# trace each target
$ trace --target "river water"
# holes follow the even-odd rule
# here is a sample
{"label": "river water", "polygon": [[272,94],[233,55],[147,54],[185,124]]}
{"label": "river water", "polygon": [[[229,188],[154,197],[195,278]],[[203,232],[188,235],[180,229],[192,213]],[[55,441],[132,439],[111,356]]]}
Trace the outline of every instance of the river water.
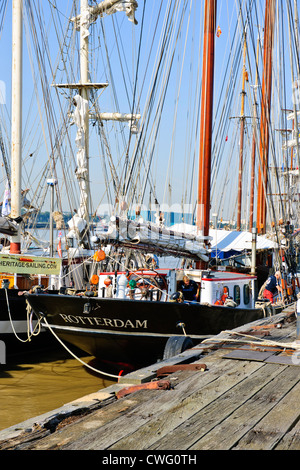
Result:
{"label": "river water", "polygon": [[[1,398],[0,411],[0,430],[4,429],[60,407],[74,400],[107,387],[117,381],[92,371],[70,355],[59,343],[49,350],[42,350],[28,353],[7,359],[5,365],[0,365],[0,394]],[[86,364],[90,363],[94,367],[93,358],[83,354],[79,358]]]}

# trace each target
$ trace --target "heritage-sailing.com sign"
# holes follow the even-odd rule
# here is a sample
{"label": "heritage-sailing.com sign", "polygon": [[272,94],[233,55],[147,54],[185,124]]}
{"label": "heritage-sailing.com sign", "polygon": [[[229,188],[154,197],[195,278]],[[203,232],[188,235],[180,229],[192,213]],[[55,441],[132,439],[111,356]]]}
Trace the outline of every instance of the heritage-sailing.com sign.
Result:
{"label": "heritage-sailing.com sign", "polygon": [[53,258],[16,255],[10,255],[0,254],[0,273],[9,273],[28,274],[32,274],[57,275],[60,273],[61,265],[62,260],[58,258]]}

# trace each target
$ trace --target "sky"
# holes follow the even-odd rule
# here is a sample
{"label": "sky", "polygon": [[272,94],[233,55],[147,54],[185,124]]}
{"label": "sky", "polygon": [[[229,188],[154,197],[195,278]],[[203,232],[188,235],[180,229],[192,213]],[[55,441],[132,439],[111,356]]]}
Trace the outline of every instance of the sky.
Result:
{"label": "sky", "polygon": [[[178,36],[174,34],[164,38],[172,46],[170,56],[164,48],[165,69],[160,67],[159,83],[155,82],[154,75],[168,8],[173,3],[166,0],[139,0],[136,15],[138,25],[134,26],[121,12],[116,14],[117,19],[114,25],[111,17],[107,17],[101,24],[92,26],[96,39],[91,40],[91,51],[95,52],[96,60],[90,65],[96,69],[95,81],[108,82],[109,86],[97,99],[102,111],[118,111],[129,114],[133,101],[137,110],[144,116],[148,103],[153,104],[152,116],[147,129],[156,129],[155,118],[160,117],[158,91],[164,91],[164,80],[169,82],[158,131],[153,133],[142,167],[152,158],[151,171],[154,191],[160,202],[177,207],[184,203],[192,207],[195,200],[198,158],[198,116],[199,92],[201,88],[203,11],[203,0],[186,1],[180,0],[177,11],[172,11],[172,21]],[[29,11],[26,7],[24,26],[23,138],[24,142],[23,163],[23,186],[30,188],[30,197],[35,196],[35,187],[40,185],[41,172],[53,148],[54,137],[46,102],[41,99],[41,86],[56,81],[66,81],[60,72],[66,68],[56,59],[60,46],[67,63],[66,67],[71,78],[72,69],[77,80],[78,58],[58,42],[66,26],[72,2],[68,0],[43,1],[38,18],[47,33],[49,50],[43,45],[43,36],[37,31],[38,37],[33,41],[33,29],[29,22]],[[241,45],[241,35],[234,36],[236,29],[241,30],[241,21],[237,24],[237,10],[246,3],[242,0],[218,0],[217,22],[221,32],[220,37],[216,37],[214,110],[216,118],[215,125],[215,143],[219,137],[218,154],[227,154],[222,183],[212,184],[219,200],[223,198],[222,185],[230,187],[231,182],[227,173],[236,174],[238,157],[233,160],[233,155],[238,155],[238,119],[240,110],[241,52],[235,52]],[[0,52],[3,66],[0,70],[1,89],[6,91],[6,105],[1,105],[1,123],[5,141],[9,147],[10,121],[11,46],[11,16],[12,0],[7,0],[4,25],[0,38]],[[98,156],[105,152],[101,147],[91,144],[90,154],[93,209],[107,202],[105,194],[105,171],[109,172],[107,156],[105,169]],[[127,148],[130,156],[140,135],[134,136],[130,139],[127,127],[116,131],[112,124],[104,124],[109,138],[117,135],[120,139],[112,139],[112,155],[120,178],[124,169]],[[78,200],[68,200],[67,191],[74,188],[75,150],[70,163],[64,167],[68,182],[62,189],[63,208],[78,204]],[[33,74],[38,77],[40,69],[36,57],[37,51],[45,60],[45,72],[46,80],[35,85]],[[262,23],[264,0],[256,0],[257,21]],[[226,91],[230,92],[236,87],[227,110],[223,104]],[[226,112],[227,119],[222,128],[217,128],[217,116]],[[0,194],[4,192],[5,174],[3,166],[0,176]],[[60,109],[56,104],[57,114],[53,119],[58,125],[61,121]],[[157,95],[149,101],[153,84],[157,84]],[[291,106],[291,90],[287,82],[287,104]],[[108,54],[111,60],[112,70],[103,65]],[[66,108],[69,98],[61,96],[60,106]],[[256,33],[253,29],[252,46],[248,52],[252,57]],[[123,69],[117,65],[119,54],[123,59]],[[123,40],[118,46],[114,38],[120,34]],[[70,131],[70,139],[76,139],[74,126]],[[250,149],[250,122],[246,142]],[[50,92],[54,103],[57,97],[53,87]],[[228,198],[227,207],[235,205],[235,200]],[[69,31],[68,38],[76,37],[76,33]],[[63,165],[68,156],[67,151],[62,157]],[[169,76],[167,68],[171,63],[173,68]],[[43,139],[51,129],[52,137]],[[253,93],[250,82],[247,94]],[[253,79],[253,70],[248,67],[249,73]],[[126,76],[126,85],[123,84],[122,75]],[[31,12],[35,15],[39,12],[33,8]],[[181,13],[185,11],[181,27]],[[40,2],[31,2],[36,8]],[[137,169],[134,178],[140,178]],[[224,77],[233,82],[228,85]],[[278,100],[275,87],[274,100]],[[49,207],[49,197],[44,206]],[[112,181],[113,177],[109,173],[108,180]],[[288,49],[285,53],[288,63]],[[230,76],[228,70],[235,70]],[[4,13],[0,8],[0,18]],[[180,85],[180,94],[176,91]]]}

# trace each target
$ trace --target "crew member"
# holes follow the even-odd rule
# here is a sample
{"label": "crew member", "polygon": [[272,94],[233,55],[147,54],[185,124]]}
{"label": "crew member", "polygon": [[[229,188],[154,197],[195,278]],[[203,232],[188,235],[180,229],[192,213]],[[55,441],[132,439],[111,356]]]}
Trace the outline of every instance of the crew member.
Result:
{"label": "crew member", "polygon": [[180,281],[178,288],[179,291],[183,293],[184,300],[190,301],[194,301],[198,299],[199,297],[199,290],[198,286],[196,282],[192,280],[190,280],[188,276],[184,276],[182,281]]}
{"label": "crew member", "polygon": [[280,271],[276,271],[274,275],[269,276],[267,280],[265,285],[265,289],[263,294],[263,298],[266,299],[270,300],[271,303],[274,303],[274,297],[279,293],[277,292],[282,292],[282,289],[278,282],[281,277],[281,275]]}

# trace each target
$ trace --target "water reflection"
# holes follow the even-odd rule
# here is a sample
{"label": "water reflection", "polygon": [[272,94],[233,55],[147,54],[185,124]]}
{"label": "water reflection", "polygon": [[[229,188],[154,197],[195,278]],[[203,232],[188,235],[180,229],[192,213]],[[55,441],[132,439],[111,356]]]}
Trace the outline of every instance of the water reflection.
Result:
{"label": "water reflection", "polygon": [[[55,347],[55,350],[30,353],[20,358],[11,358],[6,365],[0,365],[0,394],[1,398],[0,411],[0,429],[4,429],[13,425],[63,406],[65,404],[88,394],[93,393],[116,382],[117,381],[90,371],[64,350]],[[86,363],[91,363],[95,364],[92,357],[81,355],[80,359]]]}

